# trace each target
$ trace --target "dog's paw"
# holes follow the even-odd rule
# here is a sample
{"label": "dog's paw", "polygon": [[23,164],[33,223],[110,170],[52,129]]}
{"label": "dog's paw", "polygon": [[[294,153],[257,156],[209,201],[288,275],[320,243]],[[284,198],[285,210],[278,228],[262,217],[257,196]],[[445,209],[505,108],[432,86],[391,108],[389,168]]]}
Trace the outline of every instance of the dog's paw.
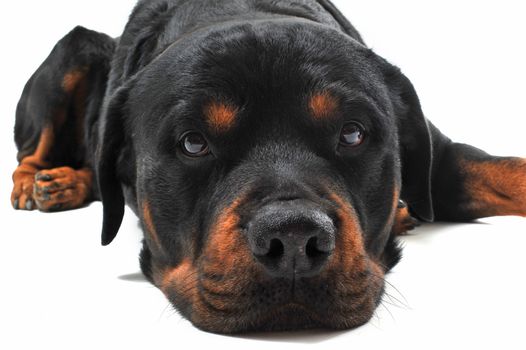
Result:
{"label": "dog's paw", "polygon": [[91,172],[84,169],[78,170],[68,167],[61,167],[53,169],[40,171],[35,176],[35,180],[33,188],[33,196],[35,203],[39,210],[46,212],[62,211],[81,207],[86,201],[91,192]]}
{"label": "dog's paw", "polygon": [[420,226],[420,222],[416,218],[412,217],[407,206],[405,202],[400,201],[398,205],[393,228],[393,232],[397,235],[403,235],[407,234],[407,232],[412,230],[419,226]]}
{"label": "dog's paw", "polygon": [[32,167],[25,165],[19,165],[13,174],[13,180],[14,186],[11,195],[11,203],[14,209],[21,210],[32,210],[37,209],[33,197],[33,187],[36,170]]}

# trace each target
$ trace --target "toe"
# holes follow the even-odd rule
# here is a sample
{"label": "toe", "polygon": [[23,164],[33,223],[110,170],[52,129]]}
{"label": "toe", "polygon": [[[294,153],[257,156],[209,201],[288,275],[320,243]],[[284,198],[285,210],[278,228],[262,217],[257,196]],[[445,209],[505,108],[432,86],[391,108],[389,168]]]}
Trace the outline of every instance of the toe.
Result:
{"label": "toe", "polygon": [[36,173],[35,177],[35,181],[51,181],[52,179],[53,178],[51,174],[47,173],[44,171],[39,171],[41,172]]}
{"label": "toe", "polygon": [[21,210],[26,210],[27,199],[27,195],[23,193],[23,195],[22,193],[18,199],[18,209]]}

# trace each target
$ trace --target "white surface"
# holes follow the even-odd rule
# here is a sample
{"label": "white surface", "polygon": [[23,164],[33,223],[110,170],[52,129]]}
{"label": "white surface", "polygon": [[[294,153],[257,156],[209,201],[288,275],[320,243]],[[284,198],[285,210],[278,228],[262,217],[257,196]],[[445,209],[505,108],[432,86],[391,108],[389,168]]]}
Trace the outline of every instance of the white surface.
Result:
{"label": "white surface", "polygon": [[[56,214],[17,212],[10,208],[11,173],[16,164],[12,132],[15,106],[24,84],[58,39],[77,24],[119,36],[134,1],[91,1],[26,1],[4,3],[0,15],[1,56],[0,60],[1,94],[0,115],[0,206],[1,230],[0,349],[43,349],[176,348],[195,348],[264,349],[315,343],[327,348],[372,349],[387,346],[391,349],[460,347],[514,349],[525,348],[526,276],[526,219],[513,217],[484,219],[477,224],[429,224],[405,239],[404,258],[387,280],[395,287],[370,323],[356,330],[343,332],[312,332],[225,337],[200,332],[178,316],[158,290],[140,279],[138,261],[140,234],[135,216],[127,212],[120,234],[110,247],[99,247],[101,208],[99,202],[86,209]],[[383,56],[400,66],[415,84],[427,116],[448,135],[456,140],[470,143],[498,155],[526,155],[524,132],[526,67],[525,12],[519,1],[484,2],[480,1],[340,1],[335,1],[361,32],[367,43]]]}

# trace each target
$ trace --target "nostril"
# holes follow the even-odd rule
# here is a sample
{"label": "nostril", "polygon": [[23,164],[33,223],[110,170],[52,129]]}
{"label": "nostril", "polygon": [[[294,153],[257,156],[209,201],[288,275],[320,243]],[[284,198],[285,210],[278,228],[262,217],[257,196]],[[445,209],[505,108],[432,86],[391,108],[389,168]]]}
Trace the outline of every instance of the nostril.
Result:
{"label": "nostril", "polygon": [[254,250],[254,257],[265,266],[268,272],[272,275],[284,277],[280,275],[281,268],[279,267],[283,264],[285,257],[285,247],[282,241],[278,238],[274,238],[268,241],[268,248],[258,254]]}
{"label": "nostril", "polygon": [[265,255],[270,258],[277,258],[281,257],[284,253],[284,245],[279,239],[275,238],[270,241],[270,247],[268,253]]}
{"label": "nostril", "polygon": [[307,257],[311,258],[315,258],[320,256],[321,255],[325,254],[325,253],[319,250],[317,246],[318,238],[316,237],[311,237],[308,241],[306,247],[306,253]]}

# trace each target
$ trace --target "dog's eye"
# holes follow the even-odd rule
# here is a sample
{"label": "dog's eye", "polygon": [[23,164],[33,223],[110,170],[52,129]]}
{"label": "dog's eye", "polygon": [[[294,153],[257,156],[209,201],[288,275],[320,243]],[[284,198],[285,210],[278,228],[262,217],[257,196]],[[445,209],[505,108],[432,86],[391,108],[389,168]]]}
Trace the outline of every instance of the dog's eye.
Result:
{"label": "dog's eye", "polygon": [[365,134],[364,127],[360,123],[356,122],[349,122],[343,126],[340,136],[340,144],[347,147],[356,147],[362,144],[365,138]]}
{"label": "dog's eye", "polygon": [[207,141],[205,140],[204,136],[197,132],[186,132],[182,137],[180,143],[181,143],[181,147],[183,151],[187,156],[194,157],[198,157],[207,155],[210,152]]}

